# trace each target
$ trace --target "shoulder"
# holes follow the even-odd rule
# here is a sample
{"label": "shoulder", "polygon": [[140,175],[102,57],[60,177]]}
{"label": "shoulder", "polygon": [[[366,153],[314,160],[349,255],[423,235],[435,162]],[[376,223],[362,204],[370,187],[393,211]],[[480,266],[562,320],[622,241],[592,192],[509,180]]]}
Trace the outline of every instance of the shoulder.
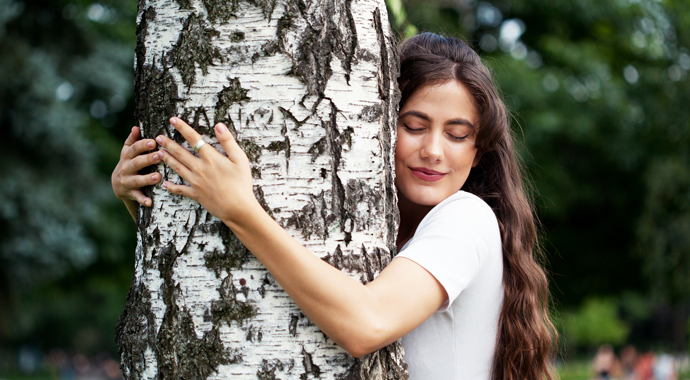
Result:
{"label": "shoulder", "polygon": [[418,229],[423,229],[431,224],[446,223],[450,223],[459,226],[464,226],[470,230],[485,229],[492,230],[494,226],[498,230],[498,221],[492,209],[484,200],[473,194],[463,191],[459,191],[440,203],[431,210],[420,224]]}

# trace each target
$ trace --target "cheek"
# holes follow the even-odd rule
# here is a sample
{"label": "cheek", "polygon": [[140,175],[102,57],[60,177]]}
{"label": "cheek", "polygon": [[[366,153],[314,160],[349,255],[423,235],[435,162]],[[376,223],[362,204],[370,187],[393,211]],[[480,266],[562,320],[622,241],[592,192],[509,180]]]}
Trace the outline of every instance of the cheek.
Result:
{"label": "cheek", "polygon": [[413,149],[412,142],[410,138],[404,134],[398,133],[398,138],[395,149],[395,162],[396,166],[400,164],[409,154],[409,152]]}

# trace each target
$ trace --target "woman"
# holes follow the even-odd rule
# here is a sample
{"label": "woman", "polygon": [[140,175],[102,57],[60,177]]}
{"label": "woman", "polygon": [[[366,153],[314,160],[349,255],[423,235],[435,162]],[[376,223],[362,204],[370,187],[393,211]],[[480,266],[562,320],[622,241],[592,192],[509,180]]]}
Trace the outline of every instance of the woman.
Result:
{"label": "woman", "polygon": [[[402,338],[411,379],[553,379],[549,364],[556,334],[549,319],[547,280],[541,267],[533,259],[537,235],[534,218],[525,192],[508,122],[506,110],[480,57],[462,41],[426,33],[406,40],[400,47],[401,73],[399,84],[402,92],[395,157],[396,181],[401,221],[397,241],[399,255],[370,283],[364,286],[308,252],[265,213],[254,197],[248,160],[224,125],[215,125],[216,136],[227,153],[227,158],[208,145],[201,148],[197,157],[163,135],[155,139],[165,150],[143,155],[156,146],[154,140],[139,140],[138,129],[134,128],[124,147],[122,157],[113,174],[114,192],[123,200],[134,217],[137,204],[152,206],[139,187],[160,182],[160,175],[140,176],[137,171],[162,160],[184,178],[191,186],[162,183],[168,191],[193,198],[228,225],[251,252],[255,254],[308,317],[333,340],[357,358]],[[170,123],[194,146],[201,138],[192,128],[176,117]],[[237,195],[232,202],[220,195],[227,191]]]}

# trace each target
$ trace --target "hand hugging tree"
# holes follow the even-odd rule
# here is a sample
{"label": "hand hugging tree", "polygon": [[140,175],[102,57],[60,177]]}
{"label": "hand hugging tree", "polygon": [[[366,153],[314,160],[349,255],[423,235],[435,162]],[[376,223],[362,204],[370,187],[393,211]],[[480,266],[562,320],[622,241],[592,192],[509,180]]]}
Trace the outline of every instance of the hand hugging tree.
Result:
{"label": "hand hugging tree", "polygon": [[[361,281],[370,282],[394,255],[397,213],[393,184],[392,161],[398,97],[396,87],[397,61],[383,1],[365,0],[296,1],[256,0],[252,1],[182,0],[158,2],[139,1],[136,56],[136,116],[143,137],[150,138],[162,134],[182,144],[185,138],[169,125],[170,118],[177,115],[219,151],[225,151],[212,134],[214,124],[224,122],[250,161],[256,198],[271,217],[319,257]],[[153,207],[140,207],[137,214],[138,238],[135,275],[117,333],[126,378],[169,378],[308,379],[312,378],[393,379],[407,378],[399,342],[360,359],[353,359],[308,321],[267,271],[220,220],[188,198],[172,195],[158,185],[144,189]],[[147,169],[176,184],[183,181],[172,169],[160,163]],[[219,196],[234,197],[231,190]]]}

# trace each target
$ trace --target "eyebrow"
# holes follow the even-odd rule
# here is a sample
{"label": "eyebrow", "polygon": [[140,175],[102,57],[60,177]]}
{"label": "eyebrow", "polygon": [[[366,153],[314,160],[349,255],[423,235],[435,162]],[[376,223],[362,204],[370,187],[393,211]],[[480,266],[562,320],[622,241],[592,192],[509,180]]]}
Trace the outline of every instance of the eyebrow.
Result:
{"label": "eyebrow", "polygon": [[[424,120],[428,122],[432,122],[429,116],[423,113],[418,111],[411,110],[399,115],[399,120],[407,116],[414,116]],[[462,118],[458,118],[454,119],[451,119],[444,124],[451,125],[464,125],[473,129],[476,127],[469,120]]]}

